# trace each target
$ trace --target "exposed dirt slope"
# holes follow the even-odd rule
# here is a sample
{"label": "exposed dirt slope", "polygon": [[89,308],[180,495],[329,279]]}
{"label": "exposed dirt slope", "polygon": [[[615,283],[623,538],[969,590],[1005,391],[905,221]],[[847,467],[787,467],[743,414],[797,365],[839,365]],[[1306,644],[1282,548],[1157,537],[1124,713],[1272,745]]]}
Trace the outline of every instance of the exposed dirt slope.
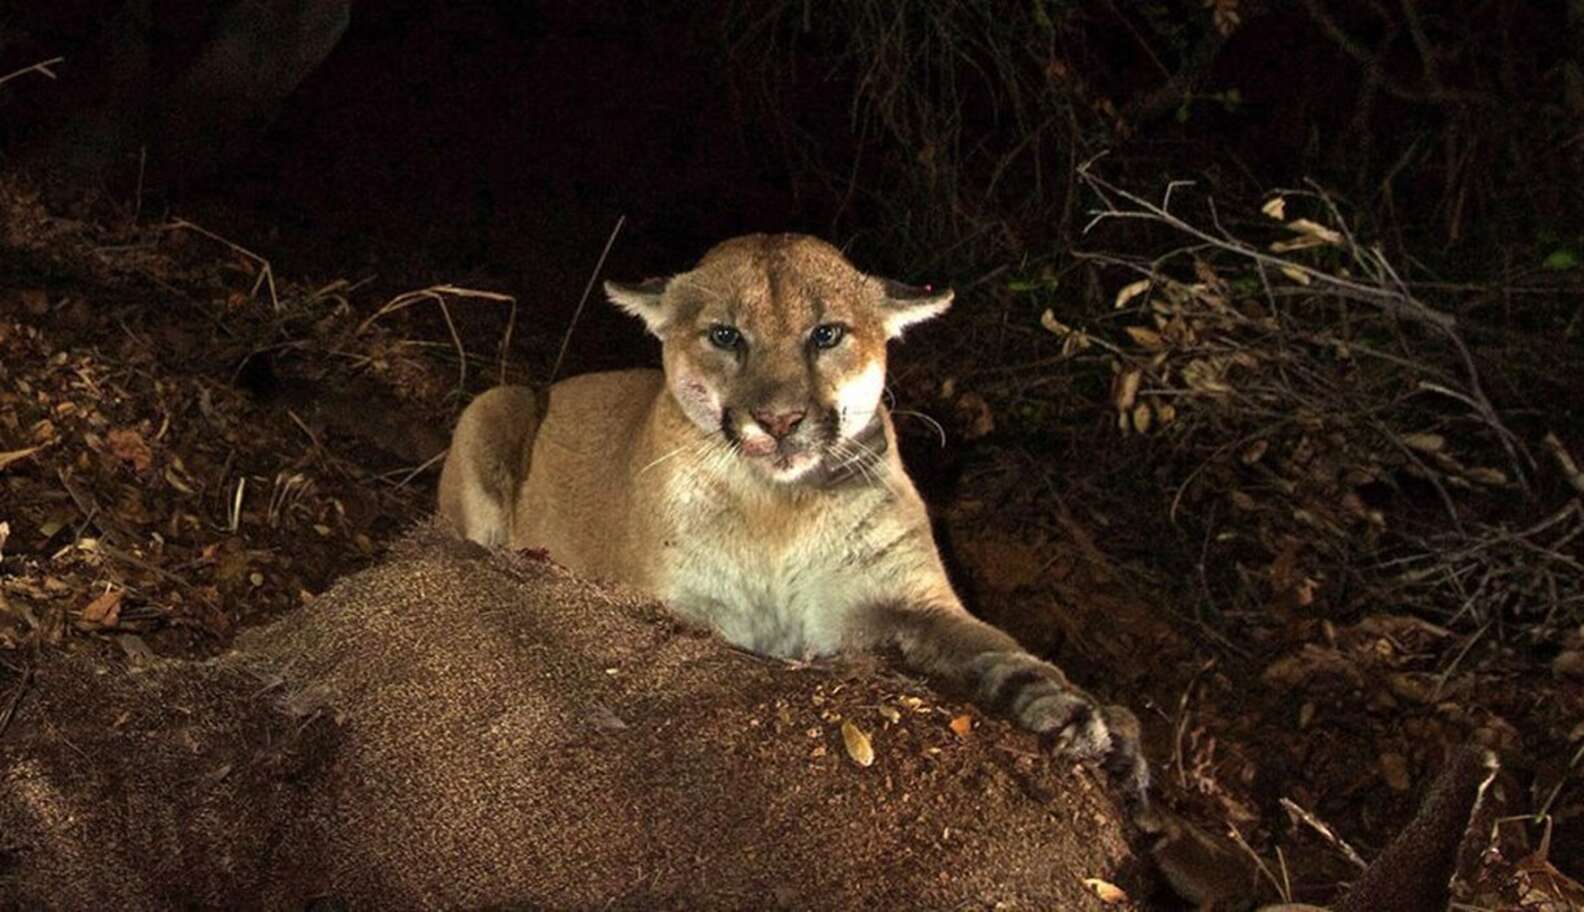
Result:
{"label": "exposed dirt slope", "polygon": [[[336,585],[309,608],[242,636],[233,651],[206,662],[166,662],[136,674],[109,672],[85,657],[45,661],[0,750],[0,826],[9,848],[3,893],[17,907],[216,908],[244,896],[278,909],[330,897],[355,908],[526,906],[553,908],[1102,908],[1085,877],[1138,886],[1116,817],[1097,784],[1043,753],[1034,739],[905,680],[864,669],[791,667],[738,653],[712,637],[680,629],[652,603],[579,581],[533,554],[491,554],[423,529],[385,561]],[[873,765],[859,765],[843,736],[849,722],[868,736]]]}

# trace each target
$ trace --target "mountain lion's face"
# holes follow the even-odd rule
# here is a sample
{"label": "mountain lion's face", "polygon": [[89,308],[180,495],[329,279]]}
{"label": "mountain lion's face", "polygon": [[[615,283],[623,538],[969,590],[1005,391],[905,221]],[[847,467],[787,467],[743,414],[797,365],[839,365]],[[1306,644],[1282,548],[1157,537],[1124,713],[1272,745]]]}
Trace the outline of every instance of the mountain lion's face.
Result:
{"label": "mountain lion's face", "polygon": [[913,288],[860,273],[829,243],[799,235],[750,235],[725,242],[712,249],[693,271],[632,286],[606,283],[613,302],[644,319],[650,330],[661,339],[668,389],[688,418],[701,429],[718,435],[765,477],[781,482],[796,482],[818,466],[861,459],[873,436],[884,385],[887,340],[898,336],[907,325],[942,313],[950,304],[952,291]]}

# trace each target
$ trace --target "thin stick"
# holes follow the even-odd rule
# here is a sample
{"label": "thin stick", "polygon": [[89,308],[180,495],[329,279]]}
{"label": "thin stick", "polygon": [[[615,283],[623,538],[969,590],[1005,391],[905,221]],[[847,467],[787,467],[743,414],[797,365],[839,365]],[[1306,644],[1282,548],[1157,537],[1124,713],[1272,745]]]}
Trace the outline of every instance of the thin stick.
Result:
{"label": "thin stick", "polygon": [[509,309],[508,319],[500,345],[499,358],[499,370],[500,374],[498,385],[505,385],[507,380],[507,357],[514,327],[517,310],[517,302],[514,296]]}
{"label": "thin stick", "polygon": [[15,71],[0,78],[0,85],[31,72],[37,72],[53,80],[57,78],[51,67],[64,62],[66,57],[58,56],[51,59],[39,62]]}
{"label": "thin stick", "polygon": [[250,296],[256,294],[261,285],[267,287],[272,309],[279,312],[281,308],[276,291],[272,268],[268,259],[240,245],[185,219],[176,218],[164,230],[185,229],[194,231],[228,247],[235,252],[257,263],[259,267],[259,274],[250,292]]}
{"label": "thin stick", "polygon": [[1283,883],[1275,876],[1267,865],[1246,841],[1235,825],[1228,823],[1228,834],[1232,841],[1244,851],[1254,862],[1258,870],[1267,879],[1283,902],[1290,902],[1290,893],[1284,890]]}
{"label": "thin stick", "polygon": [[31,666],[23,671],[21,680],[9,699],[4,712],[0,712],[0,739],[3,737],[12,719],[24,693],[31,681],[34,671]]}
{"label": "thin stick", "polygon": [[459,391],[466,391],[466,374],[467,356],[465,348],[443,297],[437,297],[436,301],[458,355],[459,361],[459,374],[457,386]]}
{"label": "thin stick", "polygon": [[379,319],[408,307],[420,301],[433,301],[438,307],[459,360],[458,391],[465,390],[467,371],[467,352],[446,303],[446,295],[510,303],[510,308],[506,339],[502,341],[501,360],[501,370],[503,381],[505,373],[505,349],[515,317],[517,301],[514,296],[448,285],[438,285],[402,293],[389,301],[373,314],[359,324],[353,335],[360,335]]}
{"label": "thin stick", "polygon": [[597,263],[590,277],[565,334],[559,351],[546,385],[553,382],[558,374],[569,345],[570,339],[594,285],[603,268],[604,264],[625,221],[625,213],[618,217]]}
{"label": "thin stick", "polygon": [[437,300],[443,295],[449,295],[515,304],[515,296],[446,284],[442,284],[399,294],[384,305],[375,313],[362,321],[354,331],[353,336],[360,335],[381,318],[424,300]]}
{"label": "thin stick", "polygon": [[440,461],[448,454],[449,450],[441,450],[441,451],[408,472],[393,486],[398,490],[412,481],[416,476]]}
{"label": "thin stick", "polygon": [[1584,757],[1584,743],[1579,748],[1572,757],[1566,770],[1551,790],[1542,805],[1535,813],[1532,818],[1535,822],[1547,817],[1552,806],[1573,770],[1579,766]]}
{"label": "thin stick", "polygon": [[135,188],[134,209],[131,219],[133,226],[137,224],[141,214],[141,209],[144,193],[144,184],[147,160],[147,144],[142,144],[139,148],[139,167],[137,180]]}
{"label": "thin stick", "polygon": [[1337,835],[1330,827],[1307,810],[1284,796],[1279,803],[1288,812],[1289,816],[1301,821],[1313,829],[1340,851],[1347,859],[1361,870],[1367,869],[1368,865],[1348,843]]}

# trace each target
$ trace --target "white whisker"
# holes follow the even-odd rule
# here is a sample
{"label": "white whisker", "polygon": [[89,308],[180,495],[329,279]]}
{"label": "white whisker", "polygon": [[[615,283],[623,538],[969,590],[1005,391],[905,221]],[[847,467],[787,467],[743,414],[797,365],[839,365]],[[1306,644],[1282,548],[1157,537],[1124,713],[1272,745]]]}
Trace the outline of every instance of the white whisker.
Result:
{"label": "white whisker", "polygon": [[939,439],[940,447],[945,448],[947,441],[946,434],[941,424],[929,415],[918,411],[908,410],[892,409],[892,415],[897,416],[906,416],[915,417],[923,421],[935,431]]}
{"label": "white whisker", "polygon": [[685,444],[676,448],[671,451],[660,456],[641,468],[635,475],[635,477],[641,477],[651,469],[663,462],[673,458],[681,454],[684,450],[697,449],[696,445],[690,446]]}
{"label": "white whisker", "polygon": [[881,485],[894,496],[901,496],[889,477],[889,473],[883,471],[881,456],[867,445],[857,440],[848,438],[836,441],[833,448],[840,459],[839,468],[853,468],[868,481]]}

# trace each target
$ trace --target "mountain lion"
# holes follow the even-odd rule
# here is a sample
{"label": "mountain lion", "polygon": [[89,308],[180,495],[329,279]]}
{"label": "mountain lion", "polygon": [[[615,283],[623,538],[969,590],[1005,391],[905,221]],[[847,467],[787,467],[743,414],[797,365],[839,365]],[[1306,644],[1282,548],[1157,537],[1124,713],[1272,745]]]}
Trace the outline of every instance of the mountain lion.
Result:
{"label": "mountain lion", "polygon": [[882,400],[888,340],[949,308],[952,290],[911,287],[861,273],[828,243],[802,235],[750,235],[712,248],[692,271],[637,285],[606,283],[608,296],[662,341],[663,368],[583,375],[554,384],[543,397],[524,387],[502,386],[478,396],[459,420],[440,481],[439,510],[462,536],[488,546],[543,549],[573,571],[635,585],[746,650],[775,657],[805,658],[894,645],[911,668],[965,686],[1075,757],[1102,760],[1141,799],[1149,776],[1137,746],[1137,720],[1121,707],[1100,707],[1052,665],[1029,654],[1008,635],[968,614],[947,580],[926,511],[897,454],[894,427]]}

